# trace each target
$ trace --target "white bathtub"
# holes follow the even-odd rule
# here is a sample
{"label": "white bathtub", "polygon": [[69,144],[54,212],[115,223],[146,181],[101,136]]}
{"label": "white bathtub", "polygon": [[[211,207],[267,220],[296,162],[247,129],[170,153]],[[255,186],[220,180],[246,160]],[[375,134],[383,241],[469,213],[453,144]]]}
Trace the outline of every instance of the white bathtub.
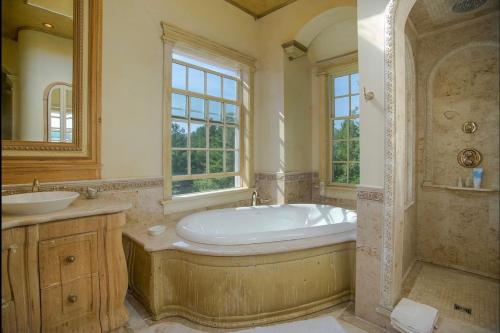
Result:
{"label": "white bathtub", "polygon": [[357,215],[355,211],[326,205],[304,204],[292,204],[290,205],[278,205],[234,208],[214,210],[192,214],[182,219],[176,227],[177,234],[185,240],[198,243],[218,245],[239,245],[264,243],[309,238],[328,235],[339,235],[341,239],[349,240],[355,238]]}

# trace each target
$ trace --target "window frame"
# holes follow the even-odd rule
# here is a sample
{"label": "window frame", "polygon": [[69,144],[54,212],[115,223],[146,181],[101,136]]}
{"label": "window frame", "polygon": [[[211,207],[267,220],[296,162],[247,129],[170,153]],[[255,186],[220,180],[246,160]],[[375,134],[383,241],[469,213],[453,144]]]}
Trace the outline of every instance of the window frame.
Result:
{"label": "window frame", "polygon": [[[355,188],[360,184],[349,183],[349,167],[352,162],[356,162],[350,160],[349,147],[350,141],[358,141],[358,147],[360,143],[360,134],[356,140],[351,140],[350,135],[350,128],[349,126],[347,131],[347,138],[334,140],[333,135],[333,128],[334,120],[347,120],[350,127],[350,120],[360,119],[359,110],[356,116],[351,116],[351,97],[358,95],[358,104],[361,105],[361,93],[360,89],[357,94],[351,94],[351,83],[350,76],[353,74],[359,74],[357,63],[346,65],[333,67],[328,71],[327,80],[327,92],[328,100],[327,104],[328,126],[328,181],[327,186],[349,188]],[[335,141],[346,142],[347,144],[347,157],[346,161],[341,161],[338,163],[345,163],[347,168],[347,182],[345,183],[333,182],[333,149]],[[333,82],[335,78],[344,76],[349,75],[349,91],[347,95],[344,95],[335,97],[333,90]],[[344,98],[349,97],[349,115],[342,117],[335,117],[335,109],[334,111],[335,98]],[[356,161],[360,165],[360,160]]]}
{"label": "window frame", "polygon": [[[177,181],[231,177],[241,177],[242,153],[241,155],[242,139],[241,123],[243,103],[242,102],[242,93],[241,72],[239,77],[232,76],[176,59],[172,59],[171,65],[176,64],[181,65],[186,67],[186,90],[174,88],[171,80],[171,94],[176,94],[186,96],[186,118],[177,117],[171,114],[170,124],[176,120],[181,121],[186,123],[188,127],[187,136],[187,145],[185,148],[177,147],[171,147],[171,154],[175,151],[187,151],[187,175],[171,175],[171,182]],[[236,101],[214,96],[207,94],[207,74],[213,74],[221,77],[221,96],[223,96],[223,78],[235,80],[237,84],[237,96]],[[206,126],[206,148],[193,148],[190,146],[191,134],[190,129],[192,123],[197,124],[202,124]],[[204,94],[193,92],[188,90],[189,67],[203,72],[204,80]],[[206,152],[206,172],[202,174],[192,174],[191,165],[191,151],[202,151]],[[210,125],[214,125],[212,124],[223,126],[223,148],[209,148]],[[204,107],[205,119],[190,119],[190,97],[199,98],[204,100]],[[209,154],[210,151],[219,151],[223,153],[223,172],[215,173],[210,173]],[[215,101],[221,103],[221,108],[222,122],[209,121],[208,101]],[[226,149],[226,128],[237,128],[239,133],[238,144],[238,148],[230,149]],[[238,123],[226,123],[224,105],[229,104],[238,106]],[[226,153],[227,151],[238,152],[237,172],[226,172]],[[241,181],[236,182],[235,188],[241,187]],[[204,193],[202,192],[194,192],[189,194]]]}
{"label": "window frame", "polygon": [[[256,58],[227,47],[209,39],[165,22],[161,22],[163,33],[162,37],[163,45],[163,101],[162,105],[163,113],[163,151],[162,155],[163,169],[163,197],[162,203],[166,215],[183,211],[209,207],[214,205],[227,204],[249,199],[254,189],[253,154],[253,120],[254,98],[254,77]],[[195,58],[200,57],[208,62],[239,70],[241,83],[240,92],[241,103],[240,110],[240,171],[241,187],[189,194],[172,196],[171,124],[172,68],[173,52],[180,54],[189,55]]]}

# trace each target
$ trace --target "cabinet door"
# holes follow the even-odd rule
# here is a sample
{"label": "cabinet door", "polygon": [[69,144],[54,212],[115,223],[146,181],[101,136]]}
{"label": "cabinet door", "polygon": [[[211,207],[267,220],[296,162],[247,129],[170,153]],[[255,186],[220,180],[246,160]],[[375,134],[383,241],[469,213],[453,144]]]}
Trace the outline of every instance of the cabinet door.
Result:
{"label": "cabinet door", "polygon": [[99,311],[99,286],[97,252],[97,231],[46,240],[39,242],[39,263],[41,296],[42,332],[91,332],[100,331],[100,327],[98,315]]}
{"label": "cabinet door", "polygon": [[25,270],[26,270],[25,251],[25,228],[14,228],[2,232],[2,327],[2,333],[17,332],[29,332],[28,315],[27,284]]}

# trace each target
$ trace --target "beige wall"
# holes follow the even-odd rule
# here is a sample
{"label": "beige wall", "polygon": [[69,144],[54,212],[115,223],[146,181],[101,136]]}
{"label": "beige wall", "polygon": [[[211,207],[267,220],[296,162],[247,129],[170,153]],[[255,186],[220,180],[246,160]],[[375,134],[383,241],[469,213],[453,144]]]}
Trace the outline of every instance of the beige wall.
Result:
{"label": "beige wall", "polygon": [[160,37],[162,33],[160,22],[164,21],[213,40],[224,45],[253,56],[257,56],[257,33],[256,22],[251,16],[222,0],[167,0],[105,0],[103,4],[103,32],[102,149],[103,178],[112,178],[162,176],[162,145],[163,45]]}
{"label": "beige wall", "polygon": [[[299,0],[258,20],[259,54],[258,69],[256,77],[255,152],[255,172],[283,172],[288,170],[301,171],[311,170],[310,163],[303,163],[304,152],[309,157],[311,152],[300,149],[293,151],[286,151],[283,143],[283,136],[286,132],[283,119],[286,119],[285,96],[285,87],[294,85],[285,84],[285,66],[283,52],[280,44],[295,39],[299,39],[301,30],[306,24],[325,11],[336,7],[355,6],[355,0]],[[312,127],[300,127],[305,131],[299,135],[307,141],[311,135]],[[305,92],[301,98],[305,98],[302,104],[306,104],[305,99],[309,98],[309,92]],[[288,160],[292,167],[287,167],[282,161]],[[315,36],[321,31],[317,31],[314,35]],[[309,168],[300,170],[296,168]]]}
{"label": "beige wall", "polygon": [[18,74],[18,46],[17,42],[9,38],[1,37],[1,45],[2,69],[7,70],[9,74],[16,75]]}
{"label": "beige wall", "polygon": [[361,184],[367,186],[383,186],[384,172],[384,50],[384,30],[385,18],[384,13],[389,0],[358,0],[357,12],[358,18],[358,58],[360,78],[360,88],[366,87],[366,91],[373,91],[375,96],[373,100],[367,102],[364,98],[360,99],[360,148],[360,169]]}
{"label": "beige wall", "polygon": [[[425,180],[436,185],[456,186],[457,178],[470,176],[470,170],[459,166],[456,159],[457,154],[462,148],[473,147],[483,153],[484,180],[483,187],[493,189],[498,192],[483,193],[436,189],[427,187],[419,188],[418,195],[417,257],[422,260],[499,278],[499,199],[498,194],[499,154],[499,111],[498,107],[499,93],[499,65],[498,46],[484,46],[484,43],[498,43],[498,15],[486,18],[455,26],[446,31],[424,36],[418,40],[417,54],[418,102],[417,117],[418,153],[418,185]],[[479,125],[475,134],[464,134],[460,128],[465,120],[475,120]],[[434,81],[428,82],[434,72]],[[469,47],[472,43],[483,43]]]}

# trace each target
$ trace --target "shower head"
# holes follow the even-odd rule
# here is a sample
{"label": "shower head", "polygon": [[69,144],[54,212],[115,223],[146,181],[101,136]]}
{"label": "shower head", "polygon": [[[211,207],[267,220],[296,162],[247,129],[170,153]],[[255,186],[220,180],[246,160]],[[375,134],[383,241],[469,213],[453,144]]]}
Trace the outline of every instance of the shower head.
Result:
{"label": "shower head", "polygon": [[453,5],[452,10],[457,13],[463,13],[475,10],[484,5],[488,0],[459,0]]}

